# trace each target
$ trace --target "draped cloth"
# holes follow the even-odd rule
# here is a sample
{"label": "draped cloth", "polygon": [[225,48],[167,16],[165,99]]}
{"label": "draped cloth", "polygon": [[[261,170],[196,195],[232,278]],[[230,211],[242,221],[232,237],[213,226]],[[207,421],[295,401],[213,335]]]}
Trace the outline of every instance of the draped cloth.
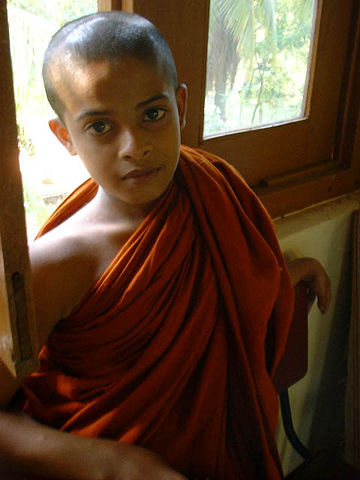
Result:
{"label": "draped cloth", "polygon": [[[272,380],[285,346],[293,305],[293,292],[270,218],[257,198],[233,167],[217,157],[203,151],[182,147],[179,164],[172,184],[72,313],[58,323],[40,354],[41,369],[27,378],[23,386],[26,396],[25,411],[42,422],[61,430],[80,435],[105,437],[140,445],[159,453],[174,467],[190,478],[219,480],[264,479],[283,478],[274,438],[278,409],[277,395]],[[66,199],[42,229],[43,234],[73,214],[96,194],[97,187],[91,178]]]}

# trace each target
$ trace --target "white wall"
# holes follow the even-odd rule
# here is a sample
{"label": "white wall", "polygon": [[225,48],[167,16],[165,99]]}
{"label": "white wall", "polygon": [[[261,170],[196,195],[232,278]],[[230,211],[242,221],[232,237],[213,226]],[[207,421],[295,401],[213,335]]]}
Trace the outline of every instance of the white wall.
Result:
{"label": "white wall", "polygon": [[[304,378],[290,389],[290,396],[295,428],[301,440],[314,451],[342,442],[344,423],[344,395],[346,383],[347,351],[347,339],[350,315],[351,293],[351,259],[352,213],[360,207],[360,192],[355,193],[302,211],[276,220],[275,224],[282,251],[291,256],[311,256],[321,261],[330,276],[332,284],[332,302],[328,313],[324,316],[313,306],[309,318],[309,365],[308,372]],[[278,445],[285,472],[291,471],[301,462],[301,458],[296,454],[285,438],[280,421],[278,431]]]}

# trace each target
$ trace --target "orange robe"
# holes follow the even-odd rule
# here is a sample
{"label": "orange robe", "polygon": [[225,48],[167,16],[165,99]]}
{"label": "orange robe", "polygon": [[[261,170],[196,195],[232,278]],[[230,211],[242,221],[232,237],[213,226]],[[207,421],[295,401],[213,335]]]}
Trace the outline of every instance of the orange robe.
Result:
{"label": "orange robe", "polygon": [[[293,292],[270,218],[259,201],[235,170],[224,161],[203,151],[182,147],[180,162],[173,183],[74,311],[58,323],[41,352],[41,369],[25,380],[26,411],[39,420],[58,429],[80,435],[106,437],[143,446],[159,453],[174,467],[190,478],[219,480],[280,479],[282,475],[274,438],[278,409],[278,401],[272,378],[284,349],[292,313]],[[50,229],[75,212],[96,193],[96,185],[90,179],[69,197],[48,221],[42,233]]]}

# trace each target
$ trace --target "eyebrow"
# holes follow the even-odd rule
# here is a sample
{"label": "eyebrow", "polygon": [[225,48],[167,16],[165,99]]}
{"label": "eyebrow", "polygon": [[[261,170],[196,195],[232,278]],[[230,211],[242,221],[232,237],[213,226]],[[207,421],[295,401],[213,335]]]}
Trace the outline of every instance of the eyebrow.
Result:
{"label": "eyebrow", "polygon": [[[156,101],[164,99],[169,100],[170,100],[170,95],[164,92],[165,93],[158,94],[151,97],[141,102],[136,105],[136,109],[139,109],[152,103]],[[100,111],[96,110],[86,110],[82,112],[76,117],[77,122],[78,121],[85,117],[90,116],[102,116],[111,114],[115,113],[111,110],[104,110]]]}
{"label": "eyebrow", "polygon": [[86,110],[82,112],[76,117],[77,122],[78,121],[85,117],[90,116],[101,116],[108,115],[114,113],[113,111],[109,110],[101,110],[103,111],[95,110]]}
{"label": "eyebrow", "polygon": [[164,92],[163,93],[153,96],[143,101],[136,105],[136,109],[142,108],[147,105],[152,103],[158,100],[160,100],[164,99],[169,100],[170,98],[169,94],[168,94]]}

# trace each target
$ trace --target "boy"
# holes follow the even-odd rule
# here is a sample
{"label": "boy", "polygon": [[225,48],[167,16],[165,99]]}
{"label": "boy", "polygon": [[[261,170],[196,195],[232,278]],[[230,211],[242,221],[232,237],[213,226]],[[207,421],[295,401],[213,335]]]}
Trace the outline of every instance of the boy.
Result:
{"label": "boy", "polygon": [[[49,127],[72,155],[79,154],[92,178],[71,195],[50,219],[30,249],[36,313],[40,327],[41,368],[23,382],[23,411],[41,423],[3,412],[0,416],[0,455],[7,470],[17,465],[20,472],[50,478],[96,480],[273,479],[281,478],[281,468],[274,440],[278,399],[271,380],[283,351],[292,311],[293,293],[289,277],[269,219],[259,202],[232,167],[212,155],[180,146],[180,132],[185,124],[187,93],[185,85],[178,85],[174,62],[165,40],[149,22],[135,15],[113,12],[90,15],[66,25],[54,36],[45,56],[43,74],[48,97],[59,118],[51,121]],[[309,259],[294,264],[292,275],[294,283],[307,276],[324,310],[328,304],[329,289],[326,275],[318,263]]]}

